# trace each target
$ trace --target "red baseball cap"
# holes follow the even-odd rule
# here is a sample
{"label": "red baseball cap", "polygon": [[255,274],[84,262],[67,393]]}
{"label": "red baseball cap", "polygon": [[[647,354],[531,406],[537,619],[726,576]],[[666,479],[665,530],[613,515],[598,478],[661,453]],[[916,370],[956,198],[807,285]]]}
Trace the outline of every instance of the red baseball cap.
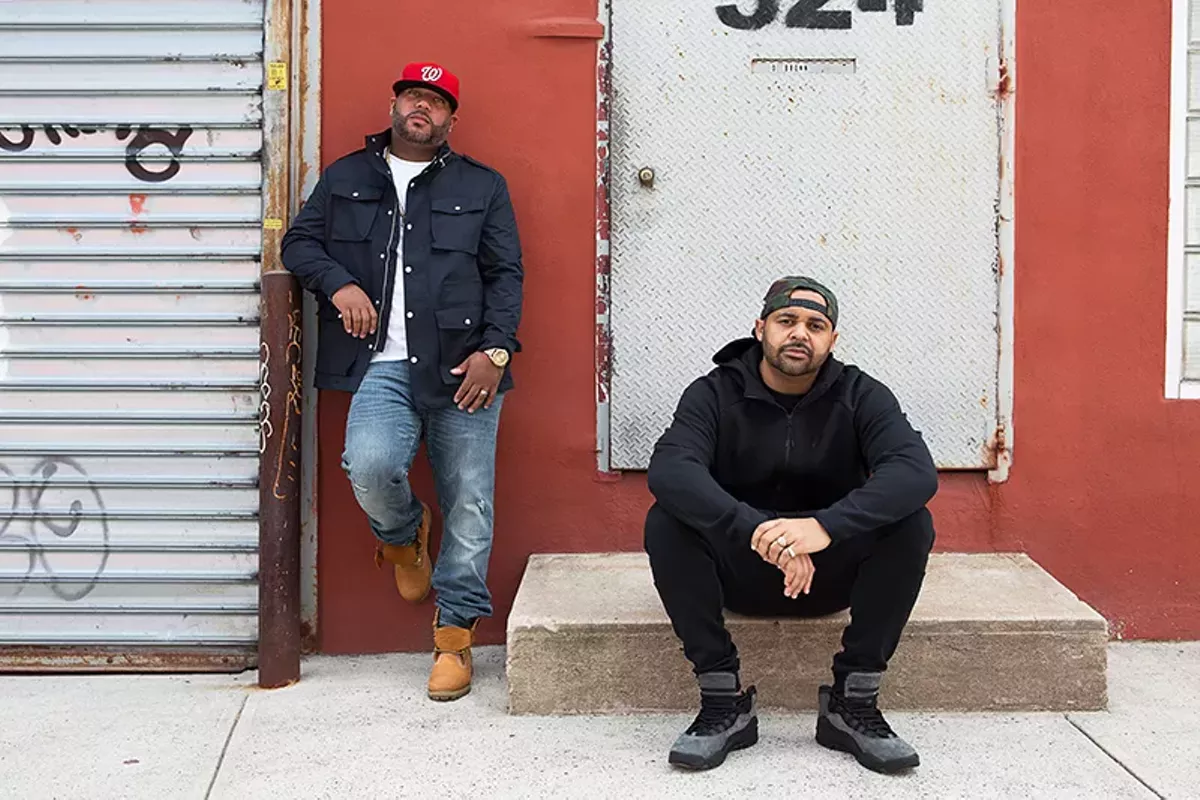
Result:
{"label": "red baseball cap", "polygon": [[404,67],[401,78],[393,84],[394,95],[398,95],[406,89],[414,87],[422,87],[431,89],[437,92],[447,99],[452,111],[456,111],[458,106],[459,86],[459,78],[440,65],[433,63],[410,63]]}

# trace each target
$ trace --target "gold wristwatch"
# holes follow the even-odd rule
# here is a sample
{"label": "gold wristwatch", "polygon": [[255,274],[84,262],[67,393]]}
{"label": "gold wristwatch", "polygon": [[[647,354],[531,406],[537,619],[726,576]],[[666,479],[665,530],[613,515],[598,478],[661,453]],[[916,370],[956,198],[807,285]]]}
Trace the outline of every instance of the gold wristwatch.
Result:
{"label": "gold wristwatch", "polygon": [[505,368],[510,361],[510,355],[508,351],[502,348],[492,348],[483,351],[497,368]]}

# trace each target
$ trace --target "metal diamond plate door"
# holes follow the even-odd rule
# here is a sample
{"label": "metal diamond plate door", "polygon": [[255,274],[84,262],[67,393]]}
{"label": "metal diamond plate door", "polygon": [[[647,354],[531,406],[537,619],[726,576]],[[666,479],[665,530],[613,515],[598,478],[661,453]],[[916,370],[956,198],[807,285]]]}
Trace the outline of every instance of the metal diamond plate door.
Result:
{"label": "metal diamond plate door", "polygon": [[837,291],[843,309],[837,355],[888,383],[943,469],[978,469],[996,466],[988,445],[997,423],[998,327],[997,211],[1000,191],[1001,111],[994,86],[1001,43],[1000,0],[961,3],[944,0],[809,0],[714,6],[689,0],[611,0],[611,223],[611,463],[614,468],[643,469],[686,384],[712,368],[711,356],[724,342],[749,334],[766,286],[786,273],[816,276]]}

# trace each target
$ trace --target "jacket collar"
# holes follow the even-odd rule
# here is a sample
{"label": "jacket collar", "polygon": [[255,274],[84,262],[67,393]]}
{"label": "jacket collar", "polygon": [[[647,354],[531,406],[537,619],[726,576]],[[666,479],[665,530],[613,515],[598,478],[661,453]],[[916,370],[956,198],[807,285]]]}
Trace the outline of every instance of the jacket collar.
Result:
{"label": "jacket collar", "polygon": [[[365,139],[365,150],[376,157],[371,160],[378,170],[386,172],[386,154],[390,146],[392,130],[389,128],[381,132],[367,135]],[[441,169],[451,160],[458,157],[447,143],[443,143],[435,155],[433,161],[432,168]]]}
{"label": "jacket collar", "polygon": [[[713,360],[719,367],[731,370],[739,377],[744,397],[763,400],[775,404],[775,399],[761,378],[760,365],[763,355],[761,343],[751,336],[733,341],[723,347],[714,355]],[[801,405],[810,403],[827,392],[840,376],[844,368],[843,362],[830,355],[819,371],[818,376],[813,386],[801,401]]]}

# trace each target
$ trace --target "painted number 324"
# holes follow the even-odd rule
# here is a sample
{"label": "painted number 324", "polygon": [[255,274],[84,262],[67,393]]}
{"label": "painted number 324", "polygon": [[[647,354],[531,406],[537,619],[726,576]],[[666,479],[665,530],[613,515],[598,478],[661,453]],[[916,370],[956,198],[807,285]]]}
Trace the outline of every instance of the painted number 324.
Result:
{"label": "painted number 324", "polygon": [[[850,29],[852,25],[852,12],[848,10],[829,10],[823,8],[830,0],[796,0],[785,17],[785,24],[791,28],[824,29]],[[780,9],[780,0],[758,0],[755,10],[748,14],[742,13],[737,6],[732,4],[719,6],[716,10],[720,21],[729,27],[741,30],[757,30],[773,22],[778,16]],[[897,25],[912,25],[916,14],[923,10],[924,0],[892,0]],[[858,11],[887,11],[888,0],[857,0]]]}

